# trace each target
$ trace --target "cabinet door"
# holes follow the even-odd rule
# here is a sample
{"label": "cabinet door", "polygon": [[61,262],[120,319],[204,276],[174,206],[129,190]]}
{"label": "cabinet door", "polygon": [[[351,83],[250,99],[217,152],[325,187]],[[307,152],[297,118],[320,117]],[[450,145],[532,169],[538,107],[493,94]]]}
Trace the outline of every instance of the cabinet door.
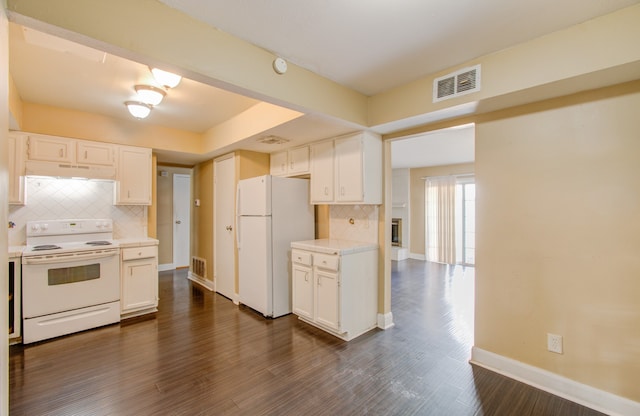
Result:
{"label": "cabinet door", "polygon": [[158,283],[157,260],[152,258],[127,261],[123,262],[121,289],[121,308],[122,312],[127,312],[152,307],[156,307],[158,303]]}
{"label": "cabinet door", "polygon": [[288,175],[296,175],[310,172],[309,171],[309,146],[304,146],[304,147],[293,149],[288,152]]}
{"label": "cabinet door", "polygon": [[123,146],[119,146],[118,152],[117,182],[115,188],[115,205],[151,205],[151,149]]}
{"label": "cabinet door", "polygon": [[25,205],[25,192],[24,163],[25,155],[24,138],[20,137],[8,136],[8,169],[9,177],[8,204]]}
{"label": "cabinet door", "polygon": [[311,319],[313,319],[313,298],[314,290],[312,270],[311,267],[297,264],[294,263],[292,267],[292,281],[293,289],[292,296],[293,314]]}
{"label": "cabinet door", "polygon": [[332,202],[334,197],[334,145],[332,140],[311,145],[311,167],[310,190],[310,195],[311,203],[323,203]]}
{"label": "cabinet door", "polygon": [[363,158],[362,138],[360,134],[359,136],[340,139],[335,139],[336,181],[337,189],[335,201],[339,202],[358,202],[364,200],[363,179]]}
{"label": "cabinet door", "polygon": [[314,277],[316,282],[315,293],[315,321],[329,328],[340,331],[341,326],[340,319],[340,299],[339,274],[315,269]]}
{"label": "cabinet door", "polygon": [[284,152],[272,153],[270,156],[270,174],[276,176],[285,176],[287,173],[287,151],[282,151]]}
{"label": "cabinet door", "polygon": [[67,139],[63,138],[46,136],[29,136],[28,141],[28,156],[29,160],[35,160],[59,162],[71,163],[75,162],[75,141],[71,139]]}
{"label": "cabinet door", "polygon": [[114,164],[114,146],[109,144],[93,142],[81,141],[77,143],[77,163],[94,165],[113,166]]}

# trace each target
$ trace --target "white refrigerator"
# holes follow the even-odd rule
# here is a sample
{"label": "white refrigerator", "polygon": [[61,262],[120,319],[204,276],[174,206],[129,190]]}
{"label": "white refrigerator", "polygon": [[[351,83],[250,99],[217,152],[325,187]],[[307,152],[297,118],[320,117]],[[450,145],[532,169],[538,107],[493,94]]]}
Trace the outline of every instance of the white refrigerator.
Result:
{"label": "white refrigerator", "polygon": [[239,302],[257,311],[266,317],[277,317],[292,313],[291,287],[292,283],[290,257],[290,243],[294,241],[314,239],[314,211],[309,202],[309,181],[305,179],[279,177],[267,175],[239,181],[237,192],[237,242],[238,246]]}

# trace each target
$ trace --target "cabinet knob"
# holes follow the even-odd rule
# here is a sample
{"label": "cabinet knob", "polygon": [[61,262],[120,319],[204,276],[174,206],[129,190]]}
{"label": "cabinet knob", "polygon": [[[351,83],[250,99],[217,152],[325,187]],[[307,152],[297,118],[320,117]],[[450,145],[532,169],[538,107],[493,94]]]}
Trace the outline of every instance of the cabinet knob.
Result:
{"label": "cabinet knob", "polygon": [[175,223],[177,224],[181,224],[181,221],[180,220],[176,220]]}
{"label": "cabinet knob", "polygon": [[229,225],[224,228],[228,231],[232,231],[232,227],[233,226]]}

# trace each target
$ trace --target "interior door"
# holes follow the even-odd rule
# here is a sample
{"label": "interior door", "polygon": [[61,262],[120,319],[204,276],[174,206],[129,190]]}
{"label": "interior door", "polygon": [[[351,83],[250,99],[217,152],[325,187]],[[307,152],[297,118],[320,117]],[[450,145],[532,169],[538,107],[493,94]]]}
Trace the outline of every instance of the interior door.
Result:
{"label": "interior door", "polygon": [[173,209],[174,213],[173,252],[173,263],[175,268],[188,267],[190,262],[190,222],[191,179],[190,175],[178,174],[173,174]]}
{"label": "interior door", "polygon": [[214,283],[216,292],[236,301],[235,278],[236,273],[234,241],[235,235],[235,161],[233,155],[214,161]]}

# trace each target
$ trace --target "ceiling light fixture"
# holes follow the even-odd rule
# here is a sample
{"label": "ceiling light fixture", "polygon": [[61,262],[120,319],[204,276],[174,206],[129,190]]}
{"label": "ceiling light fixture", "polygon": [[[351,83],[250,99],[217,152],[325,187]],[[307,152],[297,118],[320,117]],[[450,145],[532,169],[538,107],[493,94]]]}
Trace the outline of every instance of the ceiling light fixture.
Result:
{"label": "ceiling light fixture", "polygon": [[134,88],[136,91],[139,101],[154,106],[160,104],[166,93],[163,89],[152,86],[146,85],[135,85]]}
{"label": "ceiling light fixture", "polygon": [[126,101],[125,104],[128,110],[133,117],[140,119],[144,119],[150,114],[152,107],[151,105],[142,102],[134,101]]}
{"label": "ceiling light fixture", "polygon": [[158,83],[162,85],[167,88],[173,88],[177,86],[180,82],[182,77],[179,75],[156,68],[150,68],[151,72]]}

